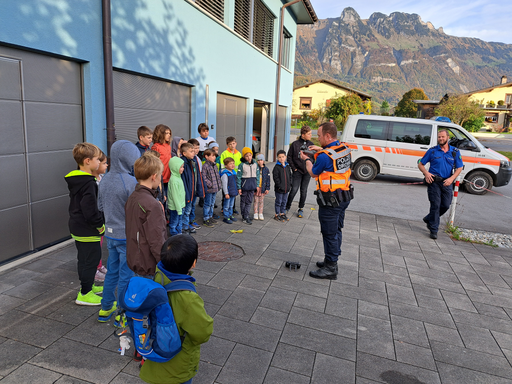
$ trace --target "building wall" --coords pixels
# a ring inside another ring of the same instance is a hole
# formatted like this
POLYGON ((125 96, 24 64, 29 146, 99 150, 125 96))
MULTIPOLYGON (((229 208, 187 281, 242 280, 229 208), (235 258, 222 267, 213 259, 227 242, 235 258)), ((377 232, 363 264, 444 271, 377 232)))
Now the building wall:
POLYGON ((297 89, 293 91, 293 100, 292 115, 301 115, 305 110, 300 109, 300 97, 312 97, 311 109, 320 109, 326 106, 326 100, 329 100, 333 98, 343 96, 350 93, 346 90, 327 83, 316 83, 310 86, 297 89))
POLYGON ((497 105, 498 101, 501 100, 505 101, 505 94, 512 94, 512 84, 509 86, 496 88, 488 92, 481 92, 475 93, 470 96, 470 99, 480 102, 482 99, 484 106, 488 102, 492 100, 497 105))

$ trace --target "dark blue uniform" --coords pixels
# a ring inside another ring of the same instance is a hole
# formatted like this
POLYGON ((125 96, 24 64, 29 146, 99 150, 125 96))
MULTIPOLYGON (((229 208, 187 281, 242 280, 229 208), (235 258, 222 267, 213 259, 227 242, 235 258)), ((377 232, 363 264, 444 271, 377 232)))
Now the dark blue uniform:
POLYGON ((452 176, 454 169, 463 167, 463 163, 461 158, 460 151, 454 147, 450 146, 447 152, 444 152, 439 145, 431 148, 425 153, 424 157, 420 160, 423 165, 430 163, 429 172, 436 177, 434 181, 428 185, 428 196, 430 204, 430 210, 429 215, 425 216, 424 220, 432 233, 438 233, 439 225, 440 218, 450 207, 453 195, 453 184, 446 186, 443 185, 444 180, 452 176))

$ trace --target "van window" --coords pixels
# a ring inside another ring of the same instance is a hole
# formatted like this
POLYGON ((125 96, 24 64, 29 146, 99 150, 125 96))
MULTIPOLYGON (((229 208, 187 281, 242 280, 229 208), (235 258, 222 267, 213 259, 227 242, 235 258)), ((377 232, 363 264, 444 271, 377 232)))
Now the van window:
POLYGON ((423 144, 430 145, 432 127, 431 125, 423 124, 406 123, 398 122, 393 122, 391 129, 391 141, 400 142, 419 144, 423 144))
POLYGON ((366 120, 359 120, 357 124, 354 136, 360 138, 370 139, 385 140, 386 138, 386 131, 387 123, 386 121, 366 120))

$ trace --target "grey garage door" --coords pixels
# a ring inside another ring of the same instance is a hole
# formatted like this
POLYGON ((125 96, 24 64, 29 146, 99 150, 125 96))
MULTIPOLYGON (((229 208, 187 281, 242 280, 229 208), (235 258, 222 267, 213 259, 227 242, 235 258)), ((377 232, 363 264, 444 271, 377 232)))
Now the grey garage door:
POLYGON ((190 107, 191 87, 125 72, 114 71, 113 75, 114 89, 114 108, 116 132, 116 138, 137 142, 136 132, 140 126, 145 125, 152 129, 159 124, 164 124, 170 127, 173 135, 186 138, 190 138, 190 107))
POLYGON ((229 95, 218 93, 217 96, 217 115, 216 134, 215 132, 216 139, 220 146, 219 150, 222 152, 226 147, 226 138, 230 136, 235 136, 237 143, 237 148, 240 152, 245 145, 246 117, 246 99, 229 95))
POLYGON ((276 130, 277 134, 277 138, 276 149, 280 150, 284 149, 285 137, 286 127, 287 107, 279 106, 278 113, 278 121, 276 130))
POLYGON ((72 157, 72 147, 83 140, 81 75, 80 64, 22 50, 0 46, 0 134, 3 138, 0 142, 0 225, 1 252, 0 262, 44 246, 69 236, 68 222, 68 190, 63 177, 77 166, 72 157))

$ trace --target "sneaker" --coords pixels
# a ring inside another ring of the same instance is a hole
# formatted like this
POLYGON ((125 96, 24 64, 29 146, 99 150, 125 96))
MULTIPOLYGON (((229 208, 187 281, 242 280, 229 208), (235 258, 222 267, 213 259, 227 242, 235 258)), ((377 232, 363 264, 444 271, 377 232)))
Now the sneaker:
POLYGON ((233 215, 237 215, 240 213, 235 209, 233 209, 233 215))
POLYGON ((208 220, 203 220, 203 225, 206 227, 213 228, 214 226, 212 222, 211 223, 210 219, 206 219, 208 220))
POLYGON ((303 209, 299 209, 298 212, 297 216, 300 218, 304 217, 303 216, 303 209))
POLYGON ((188 233, 191 234, 196 233, 196 229, 193 227, 192 227, 188 229, 188 233))
POLYGON ((242 221, 242 223, 246 223, 245 224, 251 225, 252 223, 248 217, 244 217, 242 221))
POLYGON ((213 217, 209 219, 210 222, 214 224, 218 223, 218 219, 214 219, 213 217))
POLYGON ((190 223, 190 227, 191 227, 197 230, 201 228, 200 224, 199 226, 197 222, 192 222, 194 223, 190 223))
POLYGON ((432 231, 430 231, 430 238, 433 239, 437 239, 437 233, 432 231))
POLYGON ((259 220, 264 220, 264 218, 263 214, 260 213, 259 216, 259 220))
POLYGON ((101 268, 98 269, 100 272, 106 275, 107 273, 108 272, 106 267, 102 265, 101 268))
POLYGON ((288 214, 290 210, 290 208, 286 208, 285 213, 286 214, 288 214))
POLYGON ((281 221, 280 215, 277 215, 277 213, 274 217, 275 220, 277 221, 281 221))
POLYGON ((224 223, 229 224, 233 224, 233 221, 229 218, 224 218, 223 221, 224 223))
POLYGON ((101 302, 102 298, 96 295, 93 291, 89 291, 86 295, 82 295, 81 291, 80 291, 77 296, 75 303, 79 305, 94 306, 101 305, 101 302))
POLYGON ((96 294, 102 294, 103 292, 103 286, 97 286, 93 284, 92 288, 92 292, 96 294))
POLYGON ((237 219, 232 216, 231 215, 230 219, 232 222, 236 222, 239 220, 237 219))
POLYGON ((107 322, 112 316, 117 309, 117 304, 118 303, 114 302, 110 310, 100 310, 98 316, 98 322, 107 322))
POLYGON ((285 214, 281 214, 279 219, 281 219, 279 220, 283 222, 288 220, 287 219, 287 218, 285 214))
POLYGON ((254 213, 254 220, 259 220, 259 217, 257 213, 254 213))
POLYGON ((218 220, 220 219, 220 216, 219 215, 213 214, 213 219, 218 220))
POLYGON ((105 274, 103 273, 99 270, 97 270, 95 276, 95 281, 99 281, 101 282, 105 280, 105 274))
POLYGON ((186 228, 182 228, 182 234, 188 234, 189 233, 189 229, 188 228, 184 229, 186 228))
POLYGON ((127 323, 126 322, 126 317, 124 313, 123 313, 115 316, 114 325, 114 327, 119 328, 126 328, 127 323))

